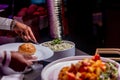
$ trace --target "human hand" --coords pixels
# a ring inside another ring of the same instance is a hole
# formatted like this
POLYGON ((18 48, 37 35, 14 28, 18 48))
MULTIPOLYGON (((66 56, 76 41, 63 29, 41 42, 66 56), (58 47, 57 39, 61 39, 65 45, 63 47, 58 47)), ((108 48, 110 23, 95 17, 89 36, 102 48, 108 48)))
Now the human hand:
POLYGON ((33 42, 37 42, 35 37, 30 27, 20 22, 16 21, 15 22, 16 24, 13 30, 24 40, 26 41, 33 40, 35 41, 33 42))
POLYGON ((28 56, 27 57, 23 55, 18 52, 14 51, 12 51, 11 54, 11 61, 9 65, 9 67, 16 71, 24 71, 26 67, 32 65, 34 63, 31 61, 36 59, 36 57, 28 56))

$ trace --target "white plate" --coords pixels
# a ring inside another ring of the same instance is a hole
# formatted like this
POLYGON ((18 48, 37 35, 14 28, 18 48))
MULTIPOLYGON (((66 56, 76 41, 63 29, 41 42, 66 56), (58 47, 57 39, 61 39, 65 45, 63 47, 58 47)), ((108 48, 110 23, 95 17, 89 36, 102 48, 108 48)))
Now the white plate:
MULTIPOLYGON (((74 57, 69 57, 61 59, 54 61, 53 62, 49 64, 45 67, 44 68, 41 73, 41 76, 42 80, 59 80, 57 79, 58 77, 59 71, 65 66, 70 66, 72 62, 73 64, 78 62, 78 61, 83 59, 86 58, 91 58, 91 56, 72 56, 74 57)), ((120 70, 120 64, 112 60, 106 58, 102 58, 102 61, 107 62, 105 61, 109 61, 116 64, 119 68, 119 72, 120 70)))
MULTIPOLYGON (((34 43, 34 45, 36 48, 36 53, 32 56, 36 55, 34 56, 37 56, 37 61, 42 60, 48 59, 49 58, 53 56, 54 52, 50 49, 47 47, 45 47, 41 45, 35 45, 34 43)), ((7 44, 1 45, 0 48, 0 52, 2 52, 6 50, 9 51, 18 51, 18 47, 22 44, 24 43, 9 43, 7 44)))

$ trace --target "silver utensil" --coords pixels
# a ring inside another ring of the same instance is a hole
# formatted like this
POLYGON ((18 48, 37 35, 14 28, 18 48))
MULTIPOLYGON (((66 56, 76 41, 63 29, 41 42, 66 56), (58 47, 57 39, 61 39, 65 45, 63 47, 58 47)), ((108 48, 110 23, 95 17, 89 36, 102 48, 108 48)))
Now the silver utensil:
POLYGON ((35 42, 35 41, 31 39, 32 40, 27 41, 33 43, 37 45, 41 44, 37 42, 35 42))

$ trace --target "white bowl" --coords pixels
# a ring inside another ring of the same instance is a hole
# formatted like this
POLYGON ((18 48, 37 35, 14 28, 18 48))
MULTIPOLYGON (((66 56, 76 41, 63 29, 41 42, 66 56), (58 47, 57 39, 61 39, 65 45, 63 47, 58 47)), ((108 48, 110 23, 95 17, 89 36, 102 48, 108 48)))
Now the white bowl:
MULTIPOLYGON (((54 55, 51 57, 45 60, 45 61, 50 62, 54 61, 55 60, 67 57, 74 56, 75 56, 75 44, 73 42, 65 40, 62 41, 66 43, 67 43, 73 46, 67 49, 55 51, 53 50, 54 51, 54 55)), ((42 46, 44 43, 48 43, 46 42, 42 43, 42 46)), ((51 41, 47 41, 49 42, 51 41)))
MULTIPOLYGON (((93 56, 73 56, 71 57, 70 57, 59 59, 55 61, 51 62, 51 63, 44 67, 41 73, 41 80, 57 80, 58 79, 58 75, 61 69, 66 66, 70 66, 72 64, 77 63, 77 62, 86 58, 90 58, 93 56)), ((101 57, 102 61, 105 62, 110 62, 114 64, 118 67, 118 73, 119 71, 118 79, 116 80, 120 80, 120 64, 117 62, 113 60, 107 58, 101 57)))

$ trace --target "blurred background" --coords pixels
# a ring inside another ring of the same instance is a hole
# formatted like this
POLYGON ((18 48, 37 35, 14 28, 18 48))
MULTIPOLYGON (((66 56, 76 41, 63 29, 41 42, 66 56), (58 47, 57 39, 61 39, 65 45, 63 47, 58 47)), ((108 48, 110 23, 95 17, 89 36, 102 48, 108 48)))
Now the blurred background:
MULTIPOLYGON (((62 10, 61 14, 62 18, 62 23, 63 39, 66 39, 75 42, 77 48, 89 54, 94 54, 96 48, 101 48, 110 47, 119 48, 120 46, 120 19, 120 2, 119 2, 116 0, 61 0, 62 2, 61 6, 62 10)), ((52 39, 50 34, 49 23, 48 7, 47 6, 46 0, 0 0, 0 16, 10 18, 16 19, 30 26, 32 29, 37 39, 40 43, 44 41, 50 40, 52 39)), ((4 37, 13 38, 17 37, 14 32, 0 30, 0 36, 4 37)), ((0 41, 2 45, 2 40, 3 39, 0 39, 1 41, 0 41)), ((14 41, 13 39, 10 41, 14 41)))

